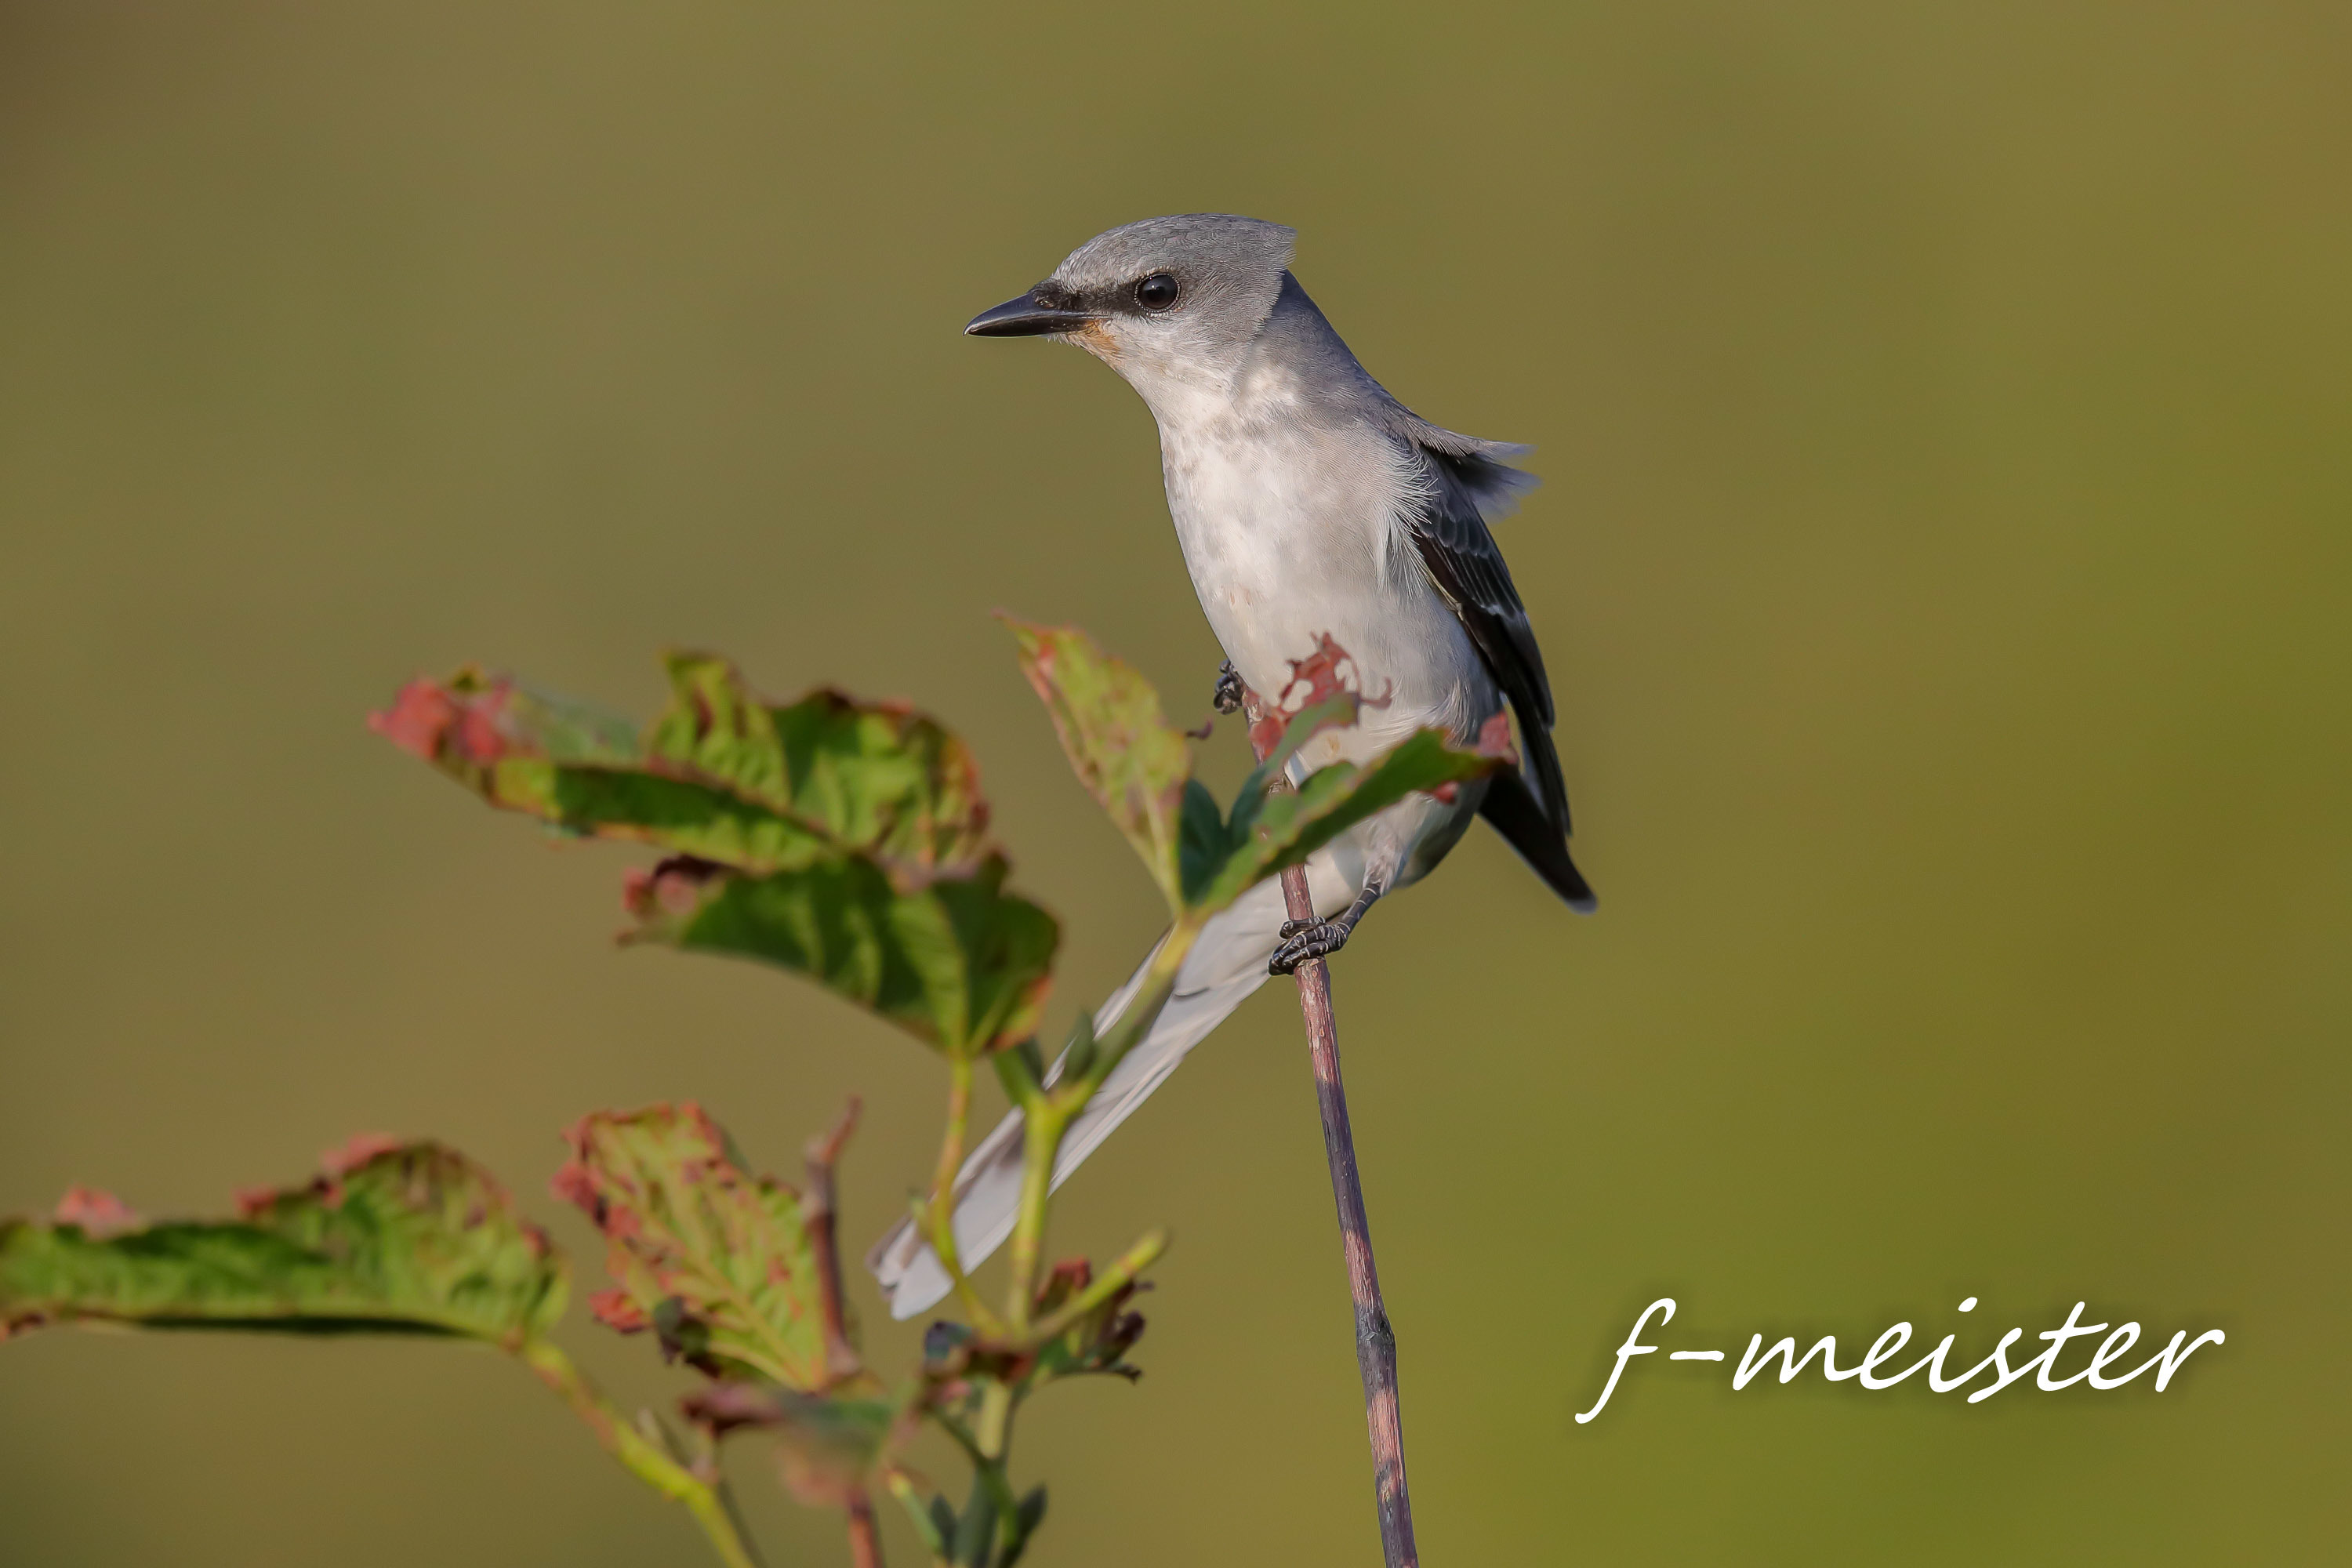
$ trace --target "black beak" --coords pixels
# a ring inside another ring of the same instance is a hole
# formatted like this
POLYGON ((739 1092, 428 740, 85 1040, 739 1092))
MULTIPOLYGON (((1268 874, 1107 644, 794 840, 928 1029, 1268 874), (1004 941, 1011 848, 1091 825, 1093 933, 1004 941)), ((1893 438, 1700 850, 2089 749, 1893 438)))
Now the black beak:
POLYGON ((963 329, 968 336, 1016 336, 1054 334, 1076 331, 1097 319, 1092 312, 1044 303, 1034 290, 977 315, 963 329))

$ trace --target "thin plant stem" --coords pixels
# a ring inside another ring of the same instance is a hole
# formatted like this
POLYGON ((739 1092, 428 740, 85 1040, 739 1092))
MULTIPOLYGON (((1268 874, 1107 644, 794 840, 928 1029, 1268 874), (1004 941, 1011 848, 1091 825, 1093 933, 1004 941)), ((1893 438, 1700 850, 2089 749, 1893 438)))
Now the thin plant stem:
POLYGON ((935 1562, 945 1562, 950 1545, 941 1535, 913 1480, 905 1471, 894 1468, 887 1475, 886 1483, 893 1497, 898 1501, 926 1548, 935 1562))
POLYGON ((923 1228, 957 1295, 976 1327, 985 1331, 994 1328, 998 1321, 981 1299, 961 1265, 953 1233, 956 1181, 963 1158, 968 1128, 974 1068, 971 1058, 956 1055, 949 1059, 950 1078, 947 1124, 923 1228))
MULTIPOLYGON (((849 1338, 837 1245, 835 1164, 857 1122, 861 1101, 852 1095, 830 1131, 808 1144, 803 1152, 808 1187, 801 1205, 817 1268, 821 1312, 829 1376, 835 1381, 856 1377, 864 1368, 849 1338)), ((847 1488, 843 1503, 854 1568, 883 1568, 884 1558, 870 1499, 862 1486, 847 1488)))
POLYGON ((1131 1282, 1160 1255, 1168 1242, 1165 1231, 1155 1230, 1139 1240, 1129 1251, 1107 1268, 1103 1275, 1062 1308, 1030 1327, 1024 1343, 1040 1347, 1069 1328, 1131 1282))
MULTIPOLYGON (((1039 1260, 1043 1250, 1055 1164, 1068 1128, 1120 1059, 1142 1038, 1165 1005, 1183 958, 1199 934, 1199 923, 1181 919, 1162 943, 1145 983, 1119 1022, 1098 1045, 1090 1068, 1048 1089, 1032 1075, 1008 1076, 1005 1082, 1024 1113, 1023 1187, 1008 1251, 1009 1281, 1005 1318, 1000 1321, 982 1308, 958 1258, 951 1229, 953 1184, 962 1155, 971 1072, 969 1061, 953 1061, 949 1131, 924 1227, 980 1332, 1010 1347, 1029 1351, 1066 1328, 1156 1259, 1167 1242, 1163 1233, 1149 1235, 1115 1263, 1104 1280, 1047 1318, 1043 1333, 1033 1325, 1039 1260)), ((1005 1465, 1019 1394, 1013 1382, 992 1376, 981 1384, 979 1407, 971 1429, 937 1408, 932 1417, 958 1442, 972 1463, 976 1485, 987 1493, 996 1512, 996 1548, 1008 1549, 1018 1528, 1018 1506, 1005 1465)))
MULTIPOLYGON (((1316 958, 1301 963, 1293 970, 1304 1020, 1352 1302, 1357 1351, 1374 1467, 1376 1506, 1386 1568, 1418 1568, 1403 1450, 1395 1338, 1382 1301, 1339 1063, 1339 1046, 1327 964, 1316 958)), ((1285 869, 1279 878, 1288 918, 1295 922, 1317 919, 1304 865, 1285 869)), ((1244 698, 1254 737, 1267 709, 1254 691, 1244 698)), ((1271 787, 1288 788, 1288 781, 1277 775, 1271 787)), ((1267 751, 1257 749, 1262 764, 1267 751)))
POLYGON ((831 1131, 810 1142, 803 1152, 808 1184, 802 1202, 803 1218, 809 1234, 817 1268, 822 1324, 824 1336, 828 1373, 835 1380, 855 1376, 863 1365, 849 1340, 837 1242, 835 1166, 843 1148, 857 1123, 861 1101, 853 1094, 831 1131))
POLYGON ((1002 1378, 995 1378, 984 1384, 973 1440, 978 1453, 990 1464, 1001 1464, 1008 1451, 1015 1396, 1014 1385, 1002 1378))
POLYGON ((542 1340, 530 1340, 517 1353, 541 1380, 562 1395, 609 1452, 665 1496, 685 1504, 726 1568, 761 1568, 758 1558, 736 1518, 722 1478, 703 1479, 625 1418, 559 1347, 542 1340))
POLYGON ((953 1441, 973 1465, 978 1466, 987 1462, 987 1455, 982 1452, 978 1437, 965 1423, 945 1409, 933 1405, 929 1413, 930 1417, 953 1441))
POLYGON ((1024 1108, 1024 1182, 1008 1252, 1012 1280, 1008 1297, 1008 1321, 1014 1338, 1024 1337, 1033 1313, 1054 1171, 1061 1145, 1070 1125, 1117 1065, 1145 1036, 1166 1004, 1182 962, 1199 933, 1199 922, 1181 919, 1162 942, 1141 989, 1108 1037, 1097 1044, 1095 1060, 1085 1074, 1030 1098, 1024 1108))
POLYGON ((1055 1096, 1067 1100, 1073 1112, 1083 1107, 1128 1052, 1142 1041, 1166 1005, 1181 965, 1202 931, 1202 921, 1192 911, 1181 911, 1153 955, 1144 984, 1108 1035, 1097 1042, 1094 1061, 1082 1079, 1055 1086, 1055 1096))
POLYGON ((1024 1124, 1024 1173, 1020 1204, 1008 1252, 1011 1280, 1007 1301, 1007 1321, 1014 1336, 1024 1335, 1034 1306, 1037 1266, 1043 1245, 1052 1173, 1069 1116, 1058 1106, 1040 1102, 1028 1106, 1024 1124))
POLYGON ((1005 1465, 1011 1439, 1011 1425, 1017 1403, 1014 1386, 1002 1380, 992 1380, 983 1386, 977 1430, 969 1429, 946 1413, 934 1410, 934 1417, 963 1450, 972 1467, 974 1484, 990 1496, 996 1514, 996 1543, 1000 1547, 1009 1544, 1017 1511, 1017 1502, 1005 1465))
POLYGON ((871 1501, 863 1488, 851 1489, 845 1501, 853 1568, 885 1568, 878 1531, 871 1501))
MULTIPOLYGON (((1381 1297, 1342 1078, 1328 970, 1321 959, 1300 963, 1295 973, 1307 1033, 1354 1313, 1357 1349, 1375 1472, 1376 1504, 1387 1568, 1415 1568, 1418 1563, 1403 1454, 1395 1339, 1381 1297)), ((1291 920, 1315 919, 1303 867, 1284 871, 1281 881, 1291 920)))

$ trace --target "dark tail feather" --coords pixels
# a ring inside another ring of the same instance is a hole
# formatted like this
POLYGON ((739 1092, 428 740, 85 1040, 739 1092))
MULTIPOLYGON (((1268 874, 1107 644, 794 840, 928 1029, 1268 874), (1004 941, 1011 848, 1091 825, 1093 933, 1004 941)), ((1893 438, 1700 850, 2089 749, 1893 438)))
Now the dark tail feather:
POLYGON ((1564 836, 1518 772, 1507 770, 1492 776, 1479 812, 1551 889, 1579 912, 1591 913, 1598 907, 1596 897, 1570 858, 1564 836))
POLYGON ((1514 702, 1514 711, 1518 720, 1519 737, 1533 780, 1535 798, 1553 825, 1555 837, 1564 838, 1573 835, 1564 773, 1549 730, 1542 725, 1529 722, 1529 705, 1514 702))

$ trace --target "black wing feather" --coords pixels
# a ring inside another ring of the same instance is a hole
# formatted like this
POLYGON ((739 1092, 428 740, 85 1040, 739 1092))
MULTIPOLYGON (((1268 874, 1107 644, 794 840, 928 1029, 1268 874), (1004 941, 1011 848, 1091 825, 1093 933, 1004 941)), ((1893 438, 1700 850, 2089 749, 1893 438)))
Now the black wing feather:
POLYGON ((1563 839, 1571 828, 1564 775, 1550 735, 1555 710, 1539 648, 1507 564, 1475 500, 1484 477, 1474 468, 1498 466, 1481 457, 1458 457, 1423 447, 1420 450, 1437 483, 1429 500, 1410 521, 1410 532, 1423 565, 1451 605, 1515 712, 1521 742, 1545 814, 1563 839))

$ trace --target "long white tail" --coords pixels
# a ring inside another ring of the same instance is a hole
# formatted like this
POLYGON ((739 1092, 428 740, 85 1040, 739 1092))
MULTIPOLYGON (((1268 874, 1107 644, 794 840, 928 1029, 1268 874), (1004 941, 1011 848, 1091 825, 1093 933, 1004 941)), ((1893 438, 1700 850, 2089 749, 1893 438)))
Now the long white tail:
MULTIPOLYGON (((1181 968, 1173 993, 1148 1034, 1118 1064, 1069 1129, 1059 1152, 1051 1184, 1055 1188, 1169 1077, 1187 1054, 1264 983, 1286 914, 1279 883, 1260 883, 1208 923, 1181 968)), ((1022 1179, 1023 1115, 1016 1108, 971 1152, 957 1177, 953 1232, 964 1268, 973 1269, 1008 1238, 1015 1221, 1022 1179)), ((950 1291, 950 1283, 934 1251, 918 1237, 910 1221, 902 1221, 877 1244, 866 1258, 895 1319, 905 1320, 932 1306, 950 1291)), ((1310 886, 1320 913, 1334 914, 1355 896, 1324 854, 1310 860, 1310 886)), ((1094 1020, 1097 1036, 1108 1032, 1131 1001, 1150 965, 1150 957, 1129 982, 1098 1010, 1094 1020)))

